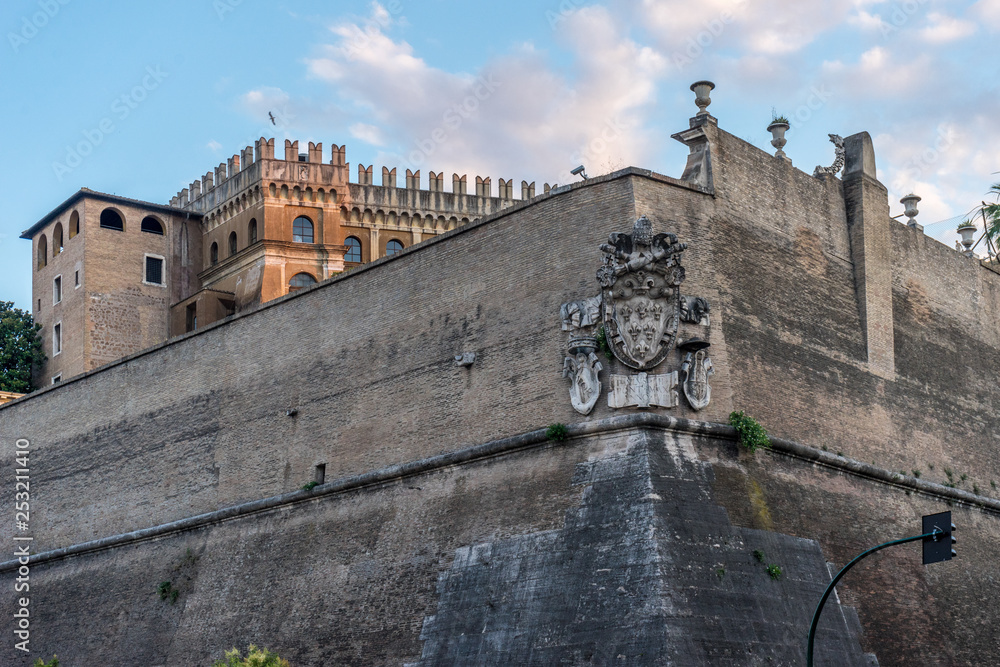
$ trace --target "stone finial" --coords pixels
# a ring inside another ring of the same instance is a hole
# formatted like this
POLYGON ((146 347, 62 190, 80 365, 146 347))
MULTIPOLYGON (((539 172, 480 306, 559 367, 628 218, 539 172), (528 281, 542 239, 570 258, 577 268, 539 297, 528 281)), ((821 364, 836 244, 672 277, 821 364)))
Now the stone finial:
POLYGON ((453 173, 453 193, 463 195, 467 194, 467 175, 462 175, 460 178, 457 173, 453 173))
POLYGON ((521 186, 522 200, 532 199, 535 195, 535 182, 528 183, 522 179, 521 186))
POLYGON ((908 219, 906 223, 909 227, 922 231, 923 227, 917 223, 915 219, 919 212, 917 208, 917 203, 922 199, 918 196, 912 193, 903 197, 900 201, 904 206, 904 214, 908 219))
POLYGON ((289 139, 285 139, 285 160, 294 162, 299 160, 299 155, 298 142, 297 140, 293 142, 289 139))
POLYGON ((695 115, 701 117, 710 115, 706 108, 711 104, 710 92, 715 88, 715 83, 704 80, 693 83, 690 88, 696 95, 695 102, 700 111, 695 115))

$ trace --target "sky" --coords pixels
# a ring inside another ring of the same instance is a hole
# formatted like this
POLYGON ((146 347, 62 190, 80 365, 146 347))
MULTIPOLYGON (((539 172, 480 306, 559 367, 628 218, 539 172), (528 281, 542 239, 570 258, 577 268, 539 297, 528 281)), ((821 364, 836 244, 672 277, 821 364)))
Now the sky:
POLYGON ((828 135, 868 131, 873 138, 879 178, 889 189, 890 215, 903 213, 898 199, 912 191, 921 197, 919 220, 929 235, 953 247, 957 219, 982 201, 1000 173, 1000 0, 834 0, 789 2, 776 0, 509 0, 503 4, 430 0, 339 1, 183 0, 167 3, 65 0, 5 0, 0 11, 0 123, 5 127, 0 176, 8 192, 0 209, 0 299, 30 310, 31 244, 18 236, 81 187, 161 203, 261 136, 275 137, 276 154, 283 154, 284 139, 323 142, 327 162, 331 144, 346 145, 353 181, 358 163, 372 166, 378 184, 382 166, 421 170, 425 189, 429 170, 445 172, 448 191, 452 173, 491 176, 495 195, 498 178, 532 181, 564 184, 577 179, 568 172, 582 162, 591 176, 634 165, 679 178, 687 149, 671 138, 697 111, 689 84, 707 78, 715 83, 710 110, 723 129, 773 153, 766 127, 775 113, 791 119, 785 152, 803 172, 835 160, 828 135))

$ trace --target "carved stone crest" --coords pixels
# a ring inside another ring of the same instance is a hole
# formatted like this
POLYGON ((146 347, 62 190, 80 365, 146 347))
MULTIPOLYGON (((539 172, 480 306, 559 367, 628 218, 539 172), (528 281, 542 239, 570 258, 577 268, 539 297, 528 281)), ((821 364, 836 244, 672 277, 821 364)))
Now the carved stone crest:
POLYGON ((714 371, 711 360, 706 354, 711 343, 696 338, 690 340, 679 346, 685 356, 681 366, 681 373, 684 379, 682 385, 684 394, 689 404, 697 411, 707 407, 711 399, 711 387, 709 383, 709 377, 714 371))
POLYGON ((560 309, 563 330, 569 332, 569 340, 563 368, 563 376, 571 380, 570 392, 571 404, 577 412, 586 415, 592 411, 600 395, 602 389, 599 374, 603 367, 596 353, 597 341, 595 330, 600 321, 601 297, 596 296, 563 303, 560 309))
POLYGON ((628 367, 642 371, 653 368, 663 361, 675 344, 681 311, 679 288, 684 279, 684 269, 680 262, 681 254, 687 246, 677 241, 676 235, 669 233, 653 234, 651 222, 644 215, 635 222, 632 233, 612 233, 607 244, 600 246, 605 255, 597 276, 602 288, 604 310, 603 317, 607 339, 615 357, 628 367))

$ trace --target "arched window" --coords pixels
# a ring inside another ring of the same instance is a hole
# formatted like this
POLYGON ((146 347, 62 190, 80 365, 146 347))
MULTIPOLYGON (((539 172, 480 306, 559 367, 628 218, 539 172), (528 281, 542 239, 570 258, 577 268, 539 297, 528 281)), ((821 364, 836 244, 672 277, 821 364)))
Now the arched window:
POLYGON ((389 241, 388 242, 386 248, 386 256, 390 256, 402 251, 404 247, 400 241, 394 239, 389 241))
POLYGON ((63 251, 63 228, 61 223, 57 223, 53 232, 53 244, 52 253, 54 257, 63 251))
POLYGON ((299 273, 293 276, 289 282, 289 291, 295 291, 314 284, 317 282, 313 276, 307 273, 299 273))
POLYGON ((37 268, 40 269, 47 265, 47 241, 46 237, 43 233, 39 238, 37 250, 37 268))
POLYGON ((214 241, 211 246, 210 253, 210 261, 211 265, 217 264, 219 259, 218 255, 219 253, 218 248, 218 244, 214 241))
POLYGON ((238 247, 237 235, 235 231, 230 233, 228 241, 229 243, 229 256, 236 255, 238 247))
POLYGON ((141 231, 144 232, 161 235, 165 234, 163 228, 160 222, 151 216, 146 216, 141 222, 141 231))
POLYGON ((124 222, 121 216, 117 212, 109 208, 102 211, 100 218, 100 227, 103 228, 119 231, 124 231, 124 222))
POLYGON ((361 245, 360 240, 352 236, 350 236, 345 239, 345 245, 348 247, 345 255, 344 260, 348 262, 362 262, 361 249, 361 245))
POLYGON ((70 216, 69 227, 69 238, 71 239, 79 233, 79 216, 78 212, 74 210, 70 216))
POLYGON ((257 222, 255 218, 249 222, 248 227, 248 245, 252 245, 257 242, 257 222))
POLYGON ((293 241, 304 243, 313 243, 313 223, 308 217, 300 216, 295 219, 293 223, 293 241))

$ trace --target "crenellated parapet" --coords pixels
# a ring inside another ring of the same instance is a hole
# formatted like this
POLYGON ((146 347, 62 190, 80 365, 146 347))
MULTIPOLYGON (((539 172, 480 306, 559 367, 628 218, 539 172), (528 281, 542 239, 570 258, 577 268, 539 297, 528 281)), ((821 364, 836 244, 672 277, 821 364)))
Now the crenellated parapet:
MULTIPOLYGON (((181 190, 169 202, 173 206, 204 214, 207 231, 250 208, 263 210, 264 203, 315 206, 337 206, 345 216, 364 222, 368 210, 370 220, 380 219, 417 221, 417 227, 437 232, 450 228, 453 219, 458 223, 493 213, 515 203, 514 179, 500 178, 494 192, 491 177, 475 175, 475 192, 468 192, 469 175, 452 173, 450 193, 445 191, 445 172, 429 171, 426 183, 422 183, 421 170, 405 169, 405 182, 397 183, 397 167, 381 167, 381 184, 374 184, 374 165, 358 165, 356 182, 351 183, 345 145, 331 144, 325 163, 323 144, 309 141, 301 153, 299 140, 284 139, 284 155, 275 157, 275 139, 260 137, 181 190)), ((536 197, 535 183, 521 180, 520 201, 536 197)), ((557 186, 544 184, 544 194, 557 186)))

